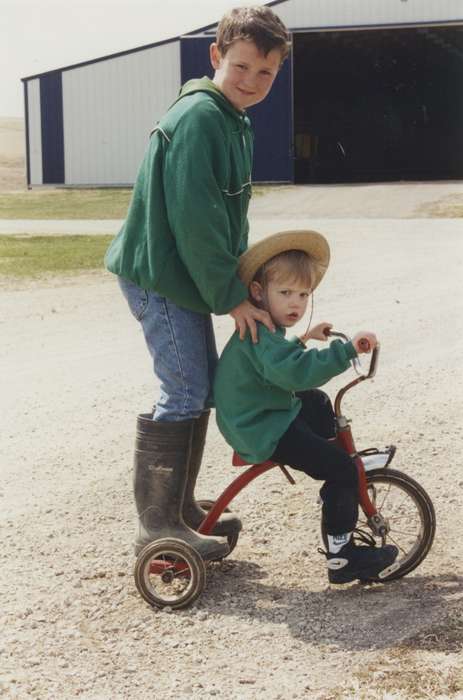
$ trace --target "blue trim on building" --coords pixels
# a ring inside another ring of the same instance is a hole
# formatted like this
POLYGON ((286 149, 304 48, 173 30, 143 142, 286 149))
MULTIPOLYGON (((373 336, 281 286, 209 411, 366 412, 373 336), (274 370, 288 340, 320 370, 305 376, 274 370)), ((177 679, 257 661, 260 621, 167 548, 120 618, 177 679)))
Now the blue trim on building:
POLYGON ((24 93, 25 117, 25 129, 26 151, 26 169, 27 185, 29 189, 31 185, 31 176, 30 153, 29 120, 29 112, 28 89, 28 83, 23 83, 24 93))
POLYGON ((213 70, 209 56, 209 48, 214 39, 213 36, 203 37, 194 37, 188 36, 181 39, 180 63, 181 75, 181 85, 193 78, 197 78, 206 75, 211 78, 213 77, 213 70))
POLYGON ((64 152, 63 109, 62 86, 62 75, 59 71, 45 75, 40 78, 41 137, 42 141, 42 156, 43 184, 64 184, 65 179, 64 152))
POLYGON ((253 182, 281 182, 290 183, 294 182, 293 122, 292 53, 282 66, 270 92, 264 101, 247 110, 252 123, 254 134, 254 155, 253 182))

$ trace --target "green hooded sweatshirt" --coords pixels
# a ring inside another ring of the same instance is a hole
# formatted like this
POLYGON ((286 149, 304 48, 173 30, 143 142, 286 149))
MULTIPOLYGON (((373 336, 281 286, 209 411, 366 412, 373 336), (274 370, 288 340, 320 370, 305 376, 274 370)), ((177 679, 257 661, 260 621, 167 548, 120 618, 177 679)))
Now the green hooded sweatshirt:
POLYGON ((260 342, 253 344, 248 333, 244 340, 240 340, 238 332, 233 335, 224 349, 219 361, 214 384, 214 394, 217 424, 225 439, 242 458, 249 462, 261 462, 270 458, 275 450, 280 439, 300 412, 302 402, 294 393, 321 386, 347 369, 356 352, 352 343, 335 340, 325 349, 306 349, 297 337, 286 341, 284 329, 279 327, 272 334, 263 324, 258 324, 260 342))
POLYGON ((151 289, 168 298, 179 306, 202 313, 226 314, 248 297, 247 290, 236 274, 238 257, 247 247, 248 227, 247 214, 250 197, 253 141, 249 119, 244 113, 236 110, 208 77, 186 83, 176 101, 155 128, 135 183, 131 202, 125 223, 106 253, 105 263, 108 270, 132 281, 142 288, 151 289))

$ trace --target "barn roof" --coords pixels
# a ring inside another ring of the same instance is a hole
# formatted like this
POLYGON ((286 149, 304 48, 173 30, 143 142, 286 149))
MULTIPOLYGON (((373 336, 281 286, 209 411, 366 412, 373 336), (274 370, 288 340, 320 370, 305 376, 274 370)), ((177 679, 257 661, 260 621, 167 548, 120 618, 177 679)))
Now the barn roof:
MULTIPOLYGON (((189 32, 156 42, 143 45, 130 49, 79 62, 28 76, 21 79, 23 82, 58 72, 61 72, 73 69, 132 54, 159 46, 171 43, 179 40, 183 36, 199 34, 215 29, 218 25, 218 21, 213 23, 196 29, 189 32)), ((291 0, 273 0, 263 4, 267 6, 273 6, 293 1, 291 0)))

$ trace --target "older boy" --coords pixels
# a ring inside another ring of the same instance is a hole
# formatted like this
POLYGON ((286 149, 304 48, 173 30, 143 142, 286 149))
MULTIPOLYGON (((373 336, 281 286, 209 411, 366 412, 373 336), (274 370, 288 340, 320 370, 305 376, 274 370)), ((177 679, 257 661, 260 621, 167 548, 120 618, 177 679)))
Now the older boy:
POLYGON ((364 351, 360 341, 365 338, 373 349, 377 343, 375 335, 369 332, 358 333, 349 344, 335 339, 326 350, 306 350, 304 344, 309 338, 326 339, 323 331, 331 324, 321 323, 301 338, 285 339, 285 330, 299 321, 304 315, 310 295, 321 281, 329 261, 329 246, 322 235, 308 231, 288 231, 270 236, 247 250, 241 257, 240 273, 254 303, 269 312, 276 326, 276 333, 270 333, 263 325, 259 329, 259 344, 254 344, 247 339, 241 341, 235 333, 225 348, 219 362, 214 387, 218 425, 225 438, 241 457, 250 462, 261 462, 270 459, 283 463, 325 482, 321 490, 327 550, 328 575, 330 583, 345 583, 358 579, 373 579, 393 563, 399 552, 395 546, 372 547, 356 546, 351 538, 358 518, 358 490, 357 469, 352 459, 330 439, 335 435, 334 416, 330 401, 324 393, 314 389, 347 369, 352 358, 364 351))
MULTIPOLYGON (((161 388, 153 416, 138 416, 134 489, 141 530, 136 545, 137 551, 147 543, 162 536, 180 537, 196 548, 205 559, 221 557, 229 551, 226 543, 216 537, 204 537, 194 532, 205 515, 194 499, 193 493, 201 461, 209 415, 208 402, 217 356, 210 314, 231 314, 242 338, 247 329, 256 342, 256 321, 273 328, 269 315, 248 302, 246 288, 236 274, 239 255, 247 248, 247 211, 251 193, 252 133, 245 109, 265 99, 288 52, 288 33, 279 18, 267 7, 233 9, 221 21, 210 54, 215 78, 189 81, 182 89, 180 96, 154 130, 136 182, 126 222, 106 254, 106 266, 117 275, 131 311, 140 322, 161 388)), ((241 522, 229 514, 218 523, 213 534, 225 536, 240 530, 241 522)))

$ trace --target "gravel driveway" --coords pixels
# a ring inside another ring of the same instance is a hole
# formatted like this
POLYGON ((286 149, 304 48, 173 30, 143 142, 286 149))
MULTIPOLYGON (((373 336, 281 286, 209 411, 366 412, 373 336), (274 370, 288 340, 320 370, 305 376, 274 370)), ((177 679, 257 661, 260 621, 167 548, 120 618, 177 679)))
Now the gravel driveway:
MULTIPOLYGON (((131 469, 135 416, 149 409, 156 390, 140 330, 129 315, 110 274, 101 274, 2 288, 0 307, 0 379, 3 423, 1 436, 0 589, 1 593, 0 690, 6 698, 177 699, 217 696, 226 699, 330 699, 463 698, 463 522, 461 517, 463 404, 463 243, 461 221, 348 217, 310 218, 282 200, 277 217, 272 208, 255 212, 252 227, 254 238, 278 229, 312 227, 326 233, 332 248, 332 264, 316 296, 314 321, 327 320, 349 333, 365 328, 377 331, 383 348, 376 379, 353 390, 345 402, 359 447, 397 445, 394 465, 422 483, 434 501, 438 525, 434 545, 425 562, 408 577, 387 585, 327 587, 324 559, 317 553, 319 522, 316 485, 299 473, 292 488, 279 473, 270 472, 245 490, 235 501, 245 527, 231 558, 208 572, 207 588, 194 607, 179 612, 157 611, 147 606, 134 589, 131 541, 135 526, 131 489, 131 469)), ((235 474, 230 464, 231 454, 213 424, 208 437, 199 490, 203 498, 216 496, 235 474)), ((231 318, 219 316, 215 322, 220 347, 232 330, 231 318)), ((339 378, 327 387, 331 396, 342 382, 339 378)))

